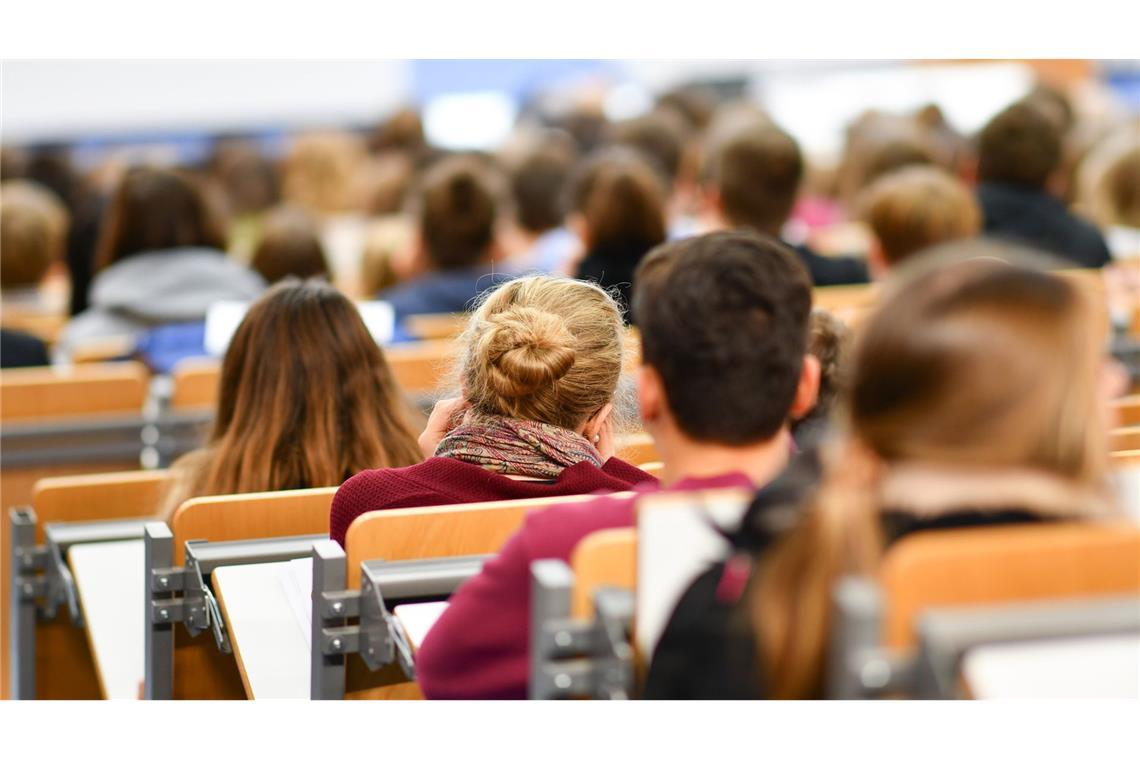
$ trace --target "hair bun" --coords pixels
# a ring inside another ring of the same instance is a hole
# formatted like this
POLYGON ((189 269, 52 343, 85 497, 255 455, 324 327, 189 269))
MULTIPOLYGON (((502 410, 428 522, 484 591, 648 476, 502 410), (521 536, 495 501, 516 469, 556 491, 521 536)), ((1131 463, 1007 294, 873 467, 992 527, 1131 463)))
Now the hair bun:
POLYGON ((503 398, 513 399, 527 396, 559 380, 571 369, 576 359, 575 350, 569 346, 574 339, 561 320, 552 314, 532 308, 515 306, 488 318, 489 326, 482 342, 482 354, 488 368, 488 377, 494 391, 503 398))

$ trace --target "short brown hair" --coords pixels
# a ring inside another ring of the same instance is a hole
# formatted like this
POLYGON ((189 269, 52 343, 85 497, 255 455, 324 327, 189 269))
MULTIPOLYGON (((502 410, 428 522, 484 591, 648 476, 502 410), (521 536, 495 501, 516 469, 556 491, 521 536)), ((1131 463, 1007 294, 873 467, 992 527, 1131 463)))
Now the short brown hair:
POLYGON ((938 244, 977 235, 981 225, 981 213, 973 193, 961 182, 943 170, 927 166, 912 166, 898 170, 879 179, 866 192, 862 205, 863 215, 880 244, 885 260, 893 267, 917 252, 938 244))
POLYGON ((661 375, 669 408, 682 432, 691 439, 743 446, 771 438, 785 423, 798 386, 807 347, 811 292, 810 277, 796 255, 778 240, 748 232, 719 232, 661 245, 642 260, 636 273, 632 308, 641 334, 643 362, 661 375))
POLYGON ((122 179, 105 214, 95 259, 98 271, 121 260, 141 253, 187 247, 202 247, 225 250, 226 244, 220 220, 195 180, 181 171, 138 166, 128 171, 122 179))
POLYGON ((718 145, 713 146, 707 168, 707 179, 719 192, 723 214, 734 227, 745 227, 776 236, 791 213, 804 172, 804 162, 799 146, 791 136, 773 124, 756 124, 734 132, 718 145))
POLYGON ((471 156, 451 156, 443 159, 428 171, 418 194, 419 228, 428 257, 438 269, 455 269, 473 266, 488 257, 494 237, 499 205, 498 192, 482 163, 471 156))
POLYGON ((589 246, 593 247, 603 242, 618 241, 644 243, 648 247, 664 241, 666 237, 665 208, 665 189, 657 173, 638 153, 628 148, 612 147, 596 152, 579 170, 572 187, 572 207, 585 218, 589 246))
POLYGON ((550 144, 534 149, 521 159, 511 172, 510 181, 512 197, 518 224, 527 231, 538 233, 560 226, 563 222, 565 192, 573 169, 574 159, 571 151, 550 144))
POLYGON ((634 149, 655 165, 667 185, 673 185, 680 170, 684 152, 687 134, 686 126, 681 116, 671 111, 656 111, 643 116, 616 123, 612 130, 614 142, 634 149))
POLYGON ((254 252, 251 265, 270 285, 291 276, 303 279, 314 277, 329 279, 330 273, 326 256, 314 221, 300 209, 285 207, 273 210, 265 219, 261 239, 254 252))
POLYGON ((980 135, 978 148, 979 156, 978 176, 981 181, 1021 185, 1036 188, 1043 188, 1050 175, 1059 166, 1062 156, 1062 134, 1057 122, 1030 100, 1021 100, 1009 106, 994 117, 983 129, 980 135))
POLYGON ((65 208, 50 192, 30 182, 16 180, 4 182, 0 191, 0 289, 35 286, 42 280, 52 262, 60 258, 65 244, 68 220, 65 208))

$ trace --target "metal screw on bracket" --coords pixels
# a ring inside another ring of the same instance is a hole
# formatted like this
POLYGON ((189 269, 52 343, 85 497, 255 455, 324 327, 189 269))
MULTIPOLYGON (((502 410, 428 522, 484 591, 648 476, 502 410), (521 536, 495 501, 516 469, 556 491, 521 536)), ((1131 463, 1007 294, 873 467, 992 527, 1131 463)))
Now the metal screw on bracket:
POLYGON ((158 581, 160 587, 165 588, 169 587, 169 579, 165 576, 160 576, 158 581))
POLYGON ((554 681, 554 685, 558 688, 564 690, 569 689, 572 684, 571 676, 565 673, 561 673, 556 675, 554 681))
POLYGON ((340 651, 342 649, 343 643, 341 639, 337 638, 332 640, 331 644, 332 648, 336 651, 340 651))
POLYGON ((159 618, 164 621, 169 619, 169 611, 165 609, 159 609, 159 618))
POLYGON ((343 603, 338 601, 332 604, 331 609, 334 614, 339 615, 341 614, 344 608, 343 603))
POLYGON ((25 583, 22 588, 24 595, 30 596, 34 594, 34 589, 32 585, 25 583))
POLYGON ((556 633, 554 641, 555 645, 561 648, 569 648, 572 642, 572 637, 570 633, 566 631, 560 631, 556 633))

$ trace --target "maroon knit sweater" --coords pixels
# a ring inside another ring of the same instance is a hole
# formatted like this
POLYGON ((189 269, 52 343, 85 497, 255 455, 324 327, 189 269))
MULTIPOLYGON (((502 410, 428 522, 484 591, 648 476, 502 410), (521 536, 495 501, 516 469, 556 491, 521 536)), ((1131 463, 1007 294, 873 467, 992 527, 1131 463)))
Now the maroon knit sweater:
POLYGON ((656 484, 656 479, 642 470, 612 456, 600 469, 589 462, 581 462, 565 469, 555 481, 514 480, 475 465, 450 458, 434 457, 409 467, 368 470, 355 475, 339 487, 333 501, 330 516, 330 537, 343 546, 348 528, 356 517, 373 510, 442 505, 540 497, 550 497, 629 490, 639 483, 656 484))

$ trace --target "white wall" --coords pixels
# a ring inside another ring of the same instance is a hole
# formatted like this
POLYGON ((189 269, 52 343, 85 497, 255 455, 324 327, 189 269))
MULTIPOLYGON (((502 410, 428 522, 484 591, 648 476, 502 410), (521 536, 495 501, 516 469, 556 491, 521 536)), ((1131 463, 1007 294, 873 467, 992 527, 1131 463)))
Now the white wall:
POLYGON ((1 105, 0 132, 5 143, 59 139, 96 134, 172 130, 182 131, 288 127, 363 122, 376 119, 400 104, 408 95, 407 61, 140 61, 5 61, 0 72, 1 105))

